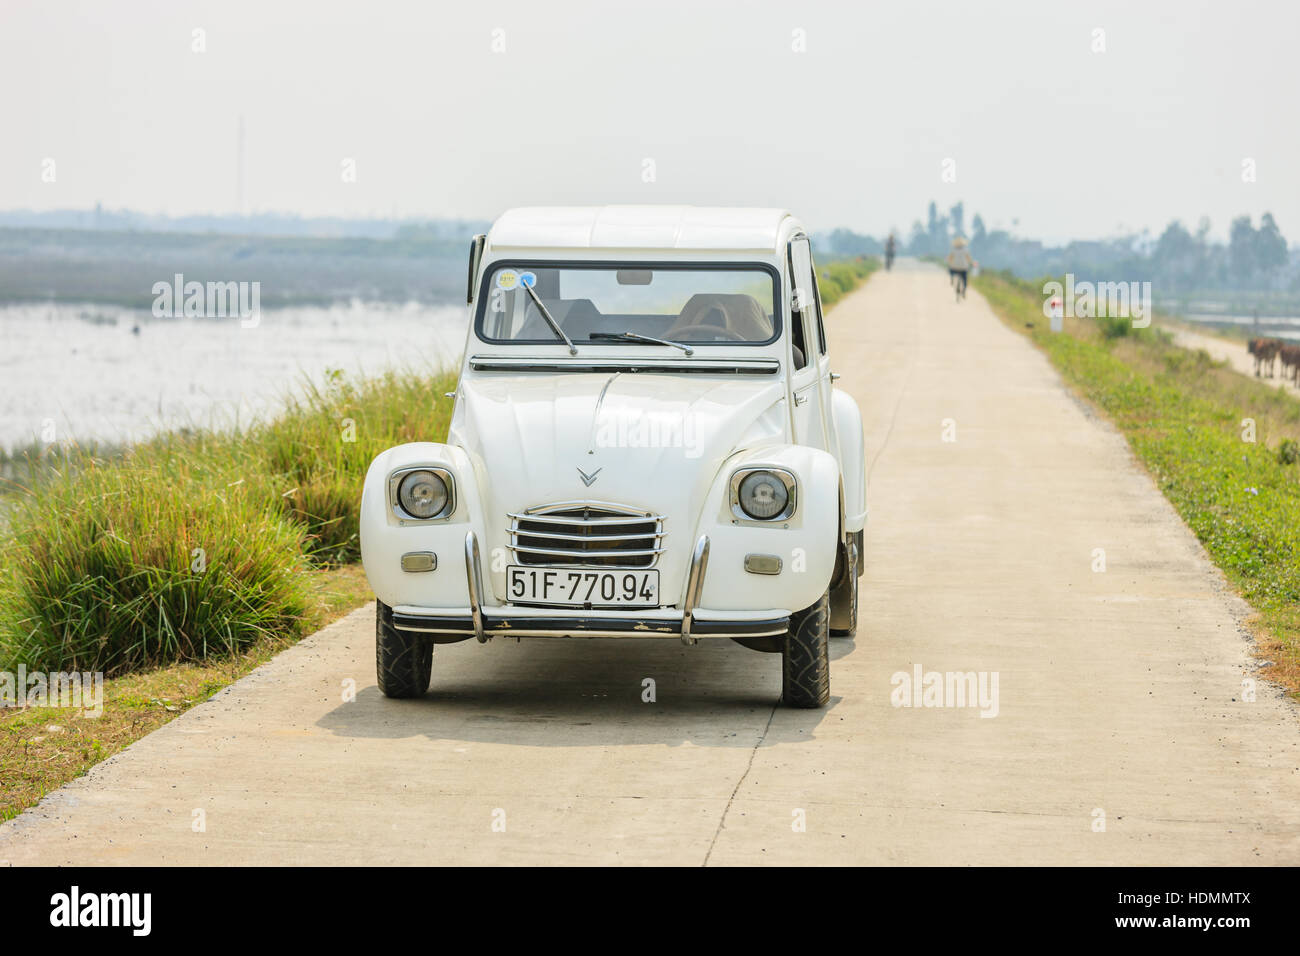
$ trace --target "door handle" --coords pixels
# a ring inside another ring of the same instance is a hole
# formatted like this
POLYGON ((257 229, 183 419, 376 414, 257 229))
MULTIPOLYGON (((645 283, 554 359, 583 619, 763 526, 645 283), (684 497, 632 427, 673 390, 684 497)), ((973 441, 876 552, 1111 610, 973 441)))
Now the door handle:
POLYGON ((809 399, 807 395, 801 396, 797 394, 795 396, 795 405, 802 405, 807 403, 809 399))

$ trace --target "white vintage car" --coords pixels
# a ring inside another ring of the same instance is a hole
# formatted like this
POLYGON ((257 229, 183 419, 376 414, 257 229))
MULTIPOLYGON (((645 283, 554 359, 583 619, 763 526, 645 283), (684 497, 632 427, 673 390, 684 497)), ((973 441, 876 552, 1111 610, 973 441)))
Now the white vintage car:
POLYGON ((468 639, 585 637, 673 639, 687 644, 718 637, 783 656, 783 702, 794 707, 823 707, 829 699, 829 637, 854 634, 867 502, 861 415, 852 397, 834 387, 809 241, 801 224, 784 210, 632 206, 511 209, 471 245, 468 292, 471 322, 447 440, 399 445, 382 452, 369 467, 362 499, 361 542, 365 572, 377 597, 378 686, 388 697, 417 697, 429 688, 434 645, 468 639))

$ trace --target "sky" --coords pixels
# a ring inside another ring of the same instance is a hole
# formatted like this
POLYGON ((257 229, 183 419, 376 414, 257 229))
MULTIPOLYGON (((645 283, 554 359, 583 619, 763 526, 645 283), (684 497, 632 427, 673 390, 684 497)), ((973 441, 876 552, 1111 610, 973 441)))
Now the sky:
POLYGON ((1044 239, 1095 238, 1209 217, 1215 236, 1225 236, 1230 217, 1272 211, 1285 235, 1300 240, 1299 4, 1284 2, 1122 2, 709 2, 600 3, 559 0, 542 3, 249 0, 0 0, 0 210, 106 207, 161 214, 287 212, 310 216, 492 217, 516 205, 643 203, 782 206, 814 229, 907 230, 932 199, 943 209, 960 200, 989 225, 1044 239))

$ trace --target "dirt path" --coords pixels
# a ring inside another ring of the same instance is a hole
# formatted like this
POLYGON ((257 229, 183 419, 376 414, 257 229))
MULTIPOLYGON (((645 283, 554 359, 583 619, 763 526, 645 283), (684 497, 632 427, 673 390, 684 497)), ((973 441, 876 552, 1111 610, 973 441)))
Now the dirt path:
MULTIPOLYGON (((1254 377, 1254 360, 1249 353, 1246 344, 1189 330, 1172 329, 1175 344, 1192 350, 1203 349, 1216 360, 1225 361, 1234 369, 1244 375, 1254 377)), ((1300 388, 1291 381, 1282 379, 1283 370, 1280 360, 1275 363, 1275 374, 1273 378, 1259 379, 1267 384, 1280 385, 1293 395, 1300 395, 1300 388)))
POLYGON ((19 863, 888 863, 1153 864, 1300 863, 1300 727, 1295 708, 1266 683, 1243 701, 1243 682, 1254 674, 1239 621, 1243 610, 1116 432, 1071 398, 1043 357, 995 318, 977 294, 958 306, 939 271, 902 261, 841 304, 829 322, 837 369, 864 409, 872 476, 866 571, 857 643, 836 642, 831 707, 816 713, 776 708, 780 682, 775 659, 730 644, 574 641, 454 645, 436 651, 434 692, 419 702, 384 701, 374 686, 372 616, 367 609, 334 624, 0 828, 0 858, 19 863), (893 707, 891 677, 914 669, 997 674, 997 716, 968 707, 893 707), (641 702, 642 678, 657 680, 657 703, 641 702), (1106 571, 1094 572, 1095 549, 1105 549, 1106 571), (356 680, 356 701, 341 699, 348 679, 356 680))

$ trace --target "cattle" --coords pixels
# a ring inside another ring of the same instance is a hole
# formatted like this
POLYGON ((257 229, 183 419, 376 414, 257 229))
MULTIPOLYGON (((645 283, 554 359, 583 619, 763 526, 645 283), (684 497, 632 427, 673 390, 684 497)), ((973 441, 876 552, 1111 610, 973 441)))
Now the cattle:
POLYGON ((1292 344, 1282 344, 1279 350, 1279 355, 1283 368, 1283 377, 1288 378, 1298 386, 1300 386, 1300 345, 1292 344))
POLYGON ((1248 351, 1255 359, 1255 376, 1263 377, 1263 369, 1267 369, 1267 377, 1274 377, 1276 365, 1276 360, 1283 345, 1278 339, 1252 338, 1248 344, 1248 351))

